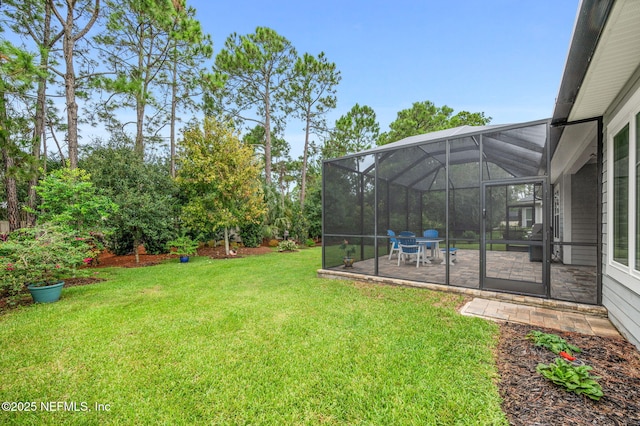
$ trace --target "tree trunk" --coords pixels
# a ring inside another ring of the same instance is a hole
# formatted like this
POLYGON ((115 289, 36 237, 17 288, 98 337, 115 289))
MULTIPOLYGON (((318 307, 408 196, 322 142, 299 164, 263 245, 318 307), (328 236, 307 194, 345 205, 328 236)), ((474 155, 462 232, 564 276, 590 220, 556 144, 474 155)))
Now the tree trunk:
MULTIPOLYGON (((41 78, 38 83, 36 112, 32 152, 33 160, 35 165, 30 178, 28 186, 28 205, 30 209, 35 209, 36 203, 36 197, 35 186, 38 184, 41 147, 45 132, 46 108, 46 78, 41 78)), ((28 213, 27 218, 27 222, 29 226, 35 226, 36 218, 33 213, 28 213)), ((41 62, 42 69, 45 69, 47 60, 44 59, 45 53, 41 62)))
POLYGON ((176 120, 177 87, 177 60, 176 56, 177 54, 174 46, 174 54, 172 68, 172 86, 171 107, 170 130, 170 172, 172 177, 175 178, 176 176, 176 167, 175 163, 176 153, 175 134, 176 120))
POLYGON ((302 167, 301 176, 300 202, 301 213, 303 212, 306 192, 306 180, 307 170, 308 154, 309 144, 310 122, 310 117, 308 113, 307 116, 305 131, 305 142, 304 146, 302 167))
POLYGON ((140 255, 139 251, 139 247, 141 243, 139 236, 136 234, 138 234, 135 230, 134 232, 134 243, 133 241, 134 247, 134 252, 136 264, 139 264, 139 255, 140 255))
POLYGON ((135 153, 141 158, 143 158, 144 154, 143 124, 144 118, 144 105, 142 101, 138 99, 136 103, 136 114, 137 126, 135 142, 135 153))
POLYGON ((272 183, 271 177, 271 127, 270 123, 271 119, 270 114, 270 107, 269 92, 267 88, 265 104, 265 161, 265 181, 268 186, 272 183))
POLYGON ((66 69, 64 78, 65 82, 65 87, 67 114, 67 124, 68 126, 67 135, 69 166, 72 169, 77 168, 78 156, 78 130, 77 126, 78 114, 78 109, 75 92, 76 82, 73 55, 74 57, 75 40, 72 33, 74 18, 73 14, 74 10, 73 7, 67 7, 67 20, 64 29, 63 47, 66 69))
POLYGON ((73 33, 75 21, 74 15, 76 4, 76 0, 66 0, 66 18, 62 17, 58 10, 61 4, 52 0, 48 0, 49 5, 53 13, 59 21, 63 28, 63 52, 66 68, 64 77, 67 113, 67 138, 69 153, 69 167, 73 169, 77 168, 78 158, 78 109, 75 92, 76 86, 76 79, 74 67, 74 51, 76 41, 84 37, 95 22, 99 13, 100 0, 95 0, 95 6, 90 18, 85 27, 76 34, 73 33))
POLYGON ((66 21, 64 25, 63 48, 66 69, 64 77, 67 113, 67 137, 68 149, 69 167, 74 170, 77 166, 78 156, 78 140, 77 117, 78 107, 76 101, 75 91, 76 83, 73 57, 74 57, 75 40, 73 34, 74 10, 71 4, 67 1, 67 14, 66 21))
POLYGON ((6 106, 5 93, 3 89, 0 93, 0 144, 2 155, 4 177, 5 191, 7 206, 7 212, 9 224, 9 232, 14 231, 20 227, 18 202, 17 187, 16 181, 13 175, 13 169, 15 165, 15 161, 11 153, 9 145, 9 134, 5 124, 8 120, 6 106))
MULTIPOLYGON (((28 205, 31 210, 35 209, 36 203, 36 198, 35 185, 37 185, 39 177, 39 167, 41 152, 41 147, 45 139, 46 113, 46 100, 47 76, 39 77, 38 84, 35 122, 34 135, 32 149, 32 154, 36 170, 32 170, 32 175, 29 182, 28 189, 28 205)), ((45 15, 44 19, 42 44, 48 47, 51 42, 50 26, 51 20, 51 8, 49 2, 45 2, 45 15)), ((49 66, 48 60, 49 56, 48 49, 43 49, 41 55, 40 68, 45 71, 49 66)), ((36 216, 32 213, 27 213, 27 222, 28 226, 34 226, 36 221, 36 216)))
POLYGON ((20 221, 18 197, 16 179, 10 175, 10 169, 15 166, 14 159, 8 151, 7 147, 3 147, 2 152, 5 174, 5 183, 7 207, 7 213, 9 225, 9 231, 11 232, 21 227, 20 221))
POLYGON ((225 249, 225 253, 228 257, 230 252, 229 241, 229 232, 227 227, 225 227, 224 232, 225 249))

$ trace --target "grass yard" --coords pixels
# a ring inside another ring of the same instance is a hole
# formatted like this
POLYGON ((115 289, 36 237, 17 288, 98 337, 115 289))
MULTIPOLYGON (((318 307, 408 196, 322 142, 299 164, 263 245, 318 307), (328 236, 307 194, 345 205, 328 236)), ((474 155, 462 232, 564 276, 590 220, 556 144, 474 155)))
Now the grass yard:
POLYGON ((7 424, 290 424, 420 424, 508 424, 501 410, 492 352, 497 344, 498 326, 483 320, 458 315, 454 308, 462 301, 458 295, 316 278, 322 252, 318 248, 292 253, 277 253, 231 260, 196 258, 183 265, 176 261, 147 268, 101 270, 108 281, 64 290, 62 299, 58 303, 20 308, 0 316, 1 365, 0 400, 35 403, 36 412, 0 412, 0 423, 7 424), (59 411, 45 411, 43 405, 59 411))

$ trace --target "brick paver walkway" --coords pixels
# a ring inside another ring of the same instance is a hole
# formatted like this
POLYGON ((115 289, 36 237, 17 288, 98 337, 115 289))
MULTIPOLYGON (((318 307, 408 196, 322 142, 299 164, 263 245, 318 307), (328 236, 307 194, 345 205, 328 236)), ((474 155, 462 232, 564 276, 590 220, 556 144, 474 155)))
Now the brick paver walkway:
POLYGON ((560 330, 607 337, 621 337, 618 331, 607 318, 575 312, 568 312, 549 308, 516 304, 498 300, 493 300, 476 297, 461 309, 462 315, 477 316, 498 321, 508 321, 528 324, 560 330))

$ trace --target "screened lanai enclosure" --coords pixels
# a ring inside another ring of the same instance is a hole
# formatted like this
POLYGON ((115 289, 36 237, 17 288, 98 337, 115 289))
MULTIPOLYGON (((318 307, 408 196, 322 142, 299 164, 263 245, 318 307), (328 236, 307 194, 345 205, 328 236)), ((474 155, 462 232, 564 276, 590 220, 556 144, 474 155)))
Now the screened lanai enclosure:
POLYGON ((325 161, 323 165, 323 269, 327 272, 346 271, 358 274, 537 296, 593 304, 599 303, 595 255, 596 241, 581 243, 554 238, 552 223, 556 218, 553 214, 553 188, 549 180, 550 153, 549 148, 550 130, 549 119, 515 125, 465 126, 412 137, 353 155, 325 161), (578 247, 594 255, 591 260, 566 264, 558 254, 565 245, 578 247), (345 266, 344 255, 356 258, 352 266, 345 266))

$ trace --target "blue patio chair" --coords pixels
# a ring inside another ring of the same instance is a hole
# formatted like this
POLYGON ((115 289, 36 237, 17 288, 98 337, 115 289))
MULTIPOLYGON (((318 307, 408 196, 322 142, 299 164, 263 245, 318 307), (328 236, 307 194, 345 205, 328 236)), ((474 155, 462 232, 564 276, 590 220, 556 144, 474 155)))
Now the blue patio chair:
MULTIPOLYGON (((426 251, 429 250, 431 251, 431 258, 435 258, 438 254, 437 250, 439 247, 439 243, 435 242, 429 242, 423 244, 424 252, 426 257, 426 251)), ((433 229, 428 229, 423 232, 423 237, 429 239, 433 239, 431 240, 438 239, 439 234, 437 230, 433 229)))
POLYGON ((398 256, 399 250, 398 239, 394 237, 396 236, 395 231, 389 230, 388 229, 387 234, 390 238, 391 248, 390 247, 389 259, 390 261, 394 252, 394 250, 398 256))
POLYGON ((403 238, 398 238, 399 243, 398 264, 399 267, 401 260, 405 260, 412 256, 416 256, 416 267, 418 267, 421 261, 424 261, 423 254, 424 253, 420 246, 417 243, 415 238, 403 238))
MULTIPOLYGON (((434 229, 428 229, 423 232, 423 237, 431 239, 438 239, 438 231, 434 229)), ((435 246, 435 243, 430 243, 426 243, 426 248, 429 249, 433 249, 432 244, 435 246)))

